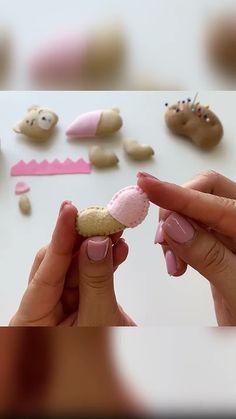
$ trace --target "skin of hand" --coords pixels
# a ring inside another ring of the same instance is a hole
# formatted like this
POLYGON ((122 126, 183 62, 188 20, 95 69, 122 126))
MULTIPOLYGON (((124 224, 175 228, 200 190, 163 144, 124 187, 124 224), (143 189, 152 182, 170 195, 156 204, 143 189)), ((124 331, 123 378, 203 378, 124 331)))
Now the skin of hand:
POLYGON ((213 171, 198 174, 194 179, 182 186, 160 181, 151 175, 142 172, 138 173, 138 184, 147 194, 151 202, 160 207, 160 221, 154 241, 162 245, 166 260, 168 273, 174 276, 181 276, 186 270, 188 264, 195 269, 210 282, 214 302, 217 321, 219 326, 236 326, 236 320, 236 209, 236 183, 213 171))
POLYGON ((128 254, 128 246, 121 236, 121 232, 108 237, 92 237, 85 239, 76 232, 75 226, 77 214, 77 208, 69 201, 64 201, 61 207, 57 221, 50 244, 39 251, 33 264, 29 278, 28 286, 24 294, 19 307, 16 313, 10 322, 9 326, 134 326, 135 324, 124 312, 116 300, 113 280, 114 272, 120 264, 124 262, 128 254))

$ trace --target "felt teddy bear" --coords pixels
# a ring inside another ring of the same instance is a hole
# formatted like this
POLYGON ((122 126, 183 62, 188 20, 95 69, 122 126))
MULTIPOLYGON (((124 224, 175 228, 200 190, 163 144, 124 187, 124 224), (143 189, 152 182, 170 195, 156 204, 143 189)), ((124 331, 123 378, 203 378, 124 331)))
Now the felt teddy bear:
POLYGON ((47 140, 52 135, 54 128, 58 121, 58 117, 55 112, 47 108, 42 107, 34 105, 28 109, 27 113, 23 119, 13 129, 16 133, 26 135, 31 141, 43 142, 47 140))

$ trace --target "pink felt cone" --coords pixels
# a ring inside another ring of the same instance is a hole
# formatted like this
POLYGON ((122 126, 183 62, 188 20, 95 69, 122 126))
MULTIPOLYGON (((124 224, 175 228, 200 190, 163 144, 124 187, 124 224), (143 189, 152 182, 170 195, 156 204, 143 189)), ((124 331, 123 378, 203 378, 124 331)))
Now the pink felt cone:
POLYGON ((80 115, 68 128, 66 131, 66 135, 69 137, 74 138, 92 138, 96 137, 96 133, 99 122, 101 118, 102 112, 102 110, 97 110, 80 115))
POLYGON ((107 206, 108 211, 111 215, 115 219, 127 227, 135 227, 141 223, 145 218, 148 212, 149 205, 149 201, 147 195, 142 189, 135 185, 136 186, 129 186, 117 192, 107 206))

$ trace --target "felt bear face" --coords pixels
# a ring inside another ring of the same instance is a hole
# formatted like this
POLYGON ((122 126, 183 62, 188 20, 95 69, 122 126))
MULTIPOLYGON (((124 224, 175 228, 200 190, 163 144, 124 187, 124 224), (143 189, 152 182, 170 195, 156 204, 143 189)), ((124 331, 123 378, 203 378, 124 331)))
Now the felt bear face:
POLYGON ((17 126, 14 130, 17 133, 23 134, 33 140, 41 141, 45 141, 50 137, 52 133, 54 128, 58 121, 58 116, 52 111, 50 109, 37 106, 33 106, 28 109, 26 116, 19 122, 17 126))

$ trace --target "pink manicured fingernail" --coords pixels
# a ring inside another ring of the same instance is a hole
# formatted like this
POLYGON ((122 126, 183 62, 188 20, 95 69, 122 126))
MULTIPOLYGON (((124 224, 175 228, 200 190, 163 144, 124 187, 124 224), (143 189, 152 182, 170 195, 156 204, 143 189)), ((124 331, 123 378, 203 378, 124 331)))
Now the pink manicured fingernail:
POLYGON ((177 263, 175 255, 172 250, 167 250, 166 254, 165 255, 166 265, 168 274, 171 275, 171 276, 176 274, 177 270, 177 263))
POLYGON ((183 217, 178 214, 174 213, 172 213, 166 220, 163 224, 162 226, 163 230, 167 233, 167 235, 175 241, 179 243, 185 243, 191 240, 193 237, 195 233, 194 227, 183 217))
POLYGON ((63 200, 63 204, 62 202, 59 212, 59 214, 60 214, 65 206, 71 204, 72 202, 73 201, 66 200, 64 202, 63 200))
POLYGON ((150 178, 157 180, 158 180, 157 178, 150 174, 145 172, 138 172, 137 175, 137 177, 141 177, 150 178))
POLYGON ((99 261, 103 260, 106 256, 108 251, 109 243, 109 237, 105 238, 100 236, 96 237, 94 237, 88 240, 87 249, 87 253, 89 258, 93 261, 99 261))
POLYGON ((165 221, 161 220, 158 225, 154 241, 155 244, 162 244, 164 241, 164 233, 162 227, 162 226, 164 222, 165 221))

